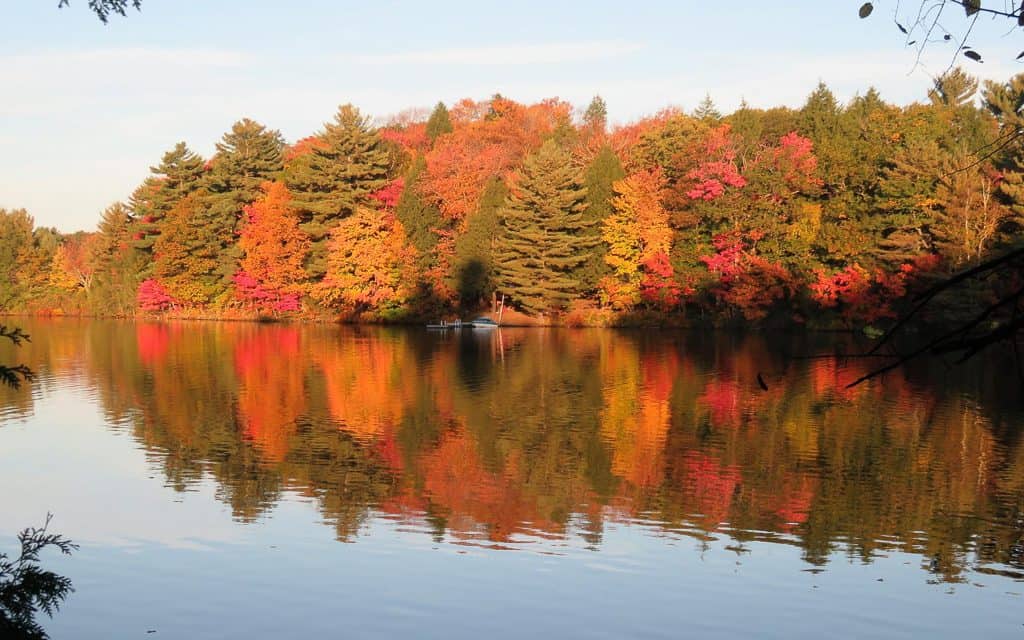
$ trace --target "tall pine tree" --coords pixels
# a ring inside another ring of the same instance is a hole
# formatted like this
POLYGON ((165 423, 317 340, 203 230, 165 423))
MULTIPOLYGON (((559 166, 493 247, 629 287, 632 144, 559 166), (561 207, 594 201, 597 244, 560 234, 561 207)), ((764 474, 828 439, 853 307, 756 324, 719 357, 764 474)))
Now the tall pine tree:
POLYGON ((135 248, 150 255, 156 238, 161 232, 162 222, 167 215, 182 199, 200 188, 205 168, 203 159, 189 149, 185 142, 178 142, 173 149, 164 154, 160 164, 150 169, 152 174, 133 194, 131 201, 133 209, 135 248))
POLYGON ((508 194, 508 189, 500 179, 492 178, 485 188, 477 211, 466 220, 466 230, 455 240, 455 279, 454 288, 459 294, 461 303, 465 306, 471 306, 488 296, 494 289, 493 274, 494 265, 493 256, 493 244, 499 229, 499 220, 498 216, 508 194))
POLYGON ((453 131, 453 127, 448 110, 443 102, 439 102, 435 107, 426 124, 426 134, 431 144, 440 136, 453 131))
POLYGON ((143 265, 141 253, 131 246, 131 210, 119 201, 103 211, 97 229, 95 242, 91 245, 90 258, 94 274, 94 282, 90 292, 90 303, 94 311, 119 316, 130 315, 134 307, 137 287, 140 282, 143 265))
POLYGON ((586 188, 582 185, 569 153, 552 140, 547 140, 536 153, 528 157, 520 171, 516 173, 513 186, 500 214, 502 230, 495 242, 496 281, 502 292, 509 294, 520 307, 529 312, 542 313, 565 308, 582 288, 573 273, 587 258, 587 252, 597 244, 594 236, 584 234, 594 224, 584 218, 586 188))
POLYGON ((205 180, 207 192, 204 199, 206 210, 202 222, 209 226, 208 236, 220 239, 218 271, 225 287, 236 271, 241 253, 235 240, 243 218, 243 208, 261 196, 261 184, 276 177, 283 168, 283 153, 284 143, 280 133, 247 118, 235 123, 216 146, 217 151, 205 180))
POLYGON ((584 218, 589 224, 582 234, 593 238, 596 244, 574 273, 584 292, 595 291, 599 282, 608 272, 608 266, 604 260, 607 248, 603 242, 598 242, 601 232, 601 224, 612 212, 613 184, 625 177, 625 172, 617 155, 610 146, 604 145, 586 169, 584 176, 584 184, 587 190, 586 197, 587 208, 584 212, 584 218))
POLYGON ((388 180, 389 156, 376 130, 372 128, 368 117, 364 117, 355 106, 346 104, 340 107, 333 122, 325 124, 325 130, 318 136, 322 142, 296 158, 285 168, 284 179, 293 198, 293 204, 300 215, 301 227, 310 237, 312 244, 307 270, 314 279, 322 278, 326 268, 327 240, 331 231, 342 218, 352 214, 356 207, 369 202, 369 196, 384 187, 388 180))

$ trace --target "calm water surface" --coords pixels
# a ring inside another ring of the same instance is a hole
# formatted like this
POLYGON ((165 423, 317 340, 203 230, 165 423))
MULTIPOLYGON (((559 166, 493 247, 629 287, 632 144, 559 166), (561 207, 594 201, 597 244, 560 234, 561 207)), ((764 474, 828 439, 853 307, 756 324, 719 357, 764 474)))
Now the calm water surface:
POLYGON ((16 351, 3 344, 0 362, 25 361, 40 379, 22 392, 0 391, 0 549, 10 550, 15 532, 54 513, 53 528, 82 544, 72 558, 47 557, 47 565, 73 578, 77 591, 47 627, 55 638, 470 637, 847 637, 1020 638, 1024 631, 1024 418, 1012 367, 998 355, 955 370, 936 363, 849 390, 844 385, 864 371, 865 361, 798 358, 838 348, 823 338, 737 337, 661 332, 526 330, 441 335, 419 330, 232 324, 166 324, 67 320, 22 322, 34 341, 16 351))

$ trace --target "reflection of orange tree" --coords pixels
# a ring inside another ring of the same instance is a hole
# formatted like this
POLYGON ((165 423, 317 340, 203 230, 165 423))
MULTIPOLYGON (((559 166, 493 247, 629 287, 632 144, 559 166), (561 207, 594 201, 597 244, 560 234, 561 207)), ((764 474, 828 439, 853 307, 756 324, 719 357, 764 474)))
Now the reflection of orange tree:
POLYGON ((379 333, 366 335, 352 334, 321 342, 313 358, 324 375, 325 393, 330 414, 339 426, 363 441, 373 442, 387 430, 392 429, 401 423, 403 412, 414 396, 415 364, 403 334, 384 335, 379 333))
POLYGON ((245 437, 256 443, 267 462, 276 463, 284 459, 289 447, 289 440, 294 433, 297 419, 305 410, 306 396, 300 357, 299 329, 292 327, 272 327, 249 335, 239 341, 235 349, 235 366, 240 384, 238 392, 238 411, 245 437))
POLYGON ((663 450, 670 423, 670 411, 669 398, 678 368, 677 352, 669 351, 659 353, 648 351, 641 356, 635 344, 628 340, 617 340, 610 343, 602 355, 601 376, 605 383, 604 406, 602 413, 601 434, 612 450, 612 471, 640 492, 661 484, 663 474, 663 450))
POLYGON ((438 446, 424 455, 421 462, 425 470, 424 492, 427 498, 441 507, 447 515, 448 527, 456 537, 472 537, 474 527, 484 525, 487 539, 498 542, 509 541, 514 534, 527 531, 526 522, 536 529, 547 530, 555 528, 556 524, 544 520, 536 510, 536 506, 522 491, 520 460, 516 458, 507 459, 497 470, 488 470, 480 458, 478 444, 464 429, 456 429, 445 434, 438 446))
MULTIPOLYGON (((873 381, 848 393, 842 388, 865 362, 794 361, 785 377, 768 375, 769 392, 756 389, 756 372, 781 370, 772 350, 757 338, 698 341, 611 332, 503 331, 504 352, 485 341, 419 341, 415 334, 375 330, 216 324, 138 325, 133 336, 97 324, 32 322, 26 329, 36 338, 21 353, 44 377, 77 376, 94 387, 109 420, 128 425, 177 490, 207 476, 239 519, 255 519, 279 498, 282 485, 314 498, 341 538, 350 539, 372 513, 383 511, 429 522, 435 532, 505 541, 542 532, 560 536, 575 522, 584 522, 586 540, 597 545, 610 504, 675 529, 719 530, 728 521, 729 535, 742 540, 782 533, 813 562, 825 562, 838 548, 865 559, 892 547, 923 555, 944 580, 960 580, 967 563, 990 562, 1024 569, 1020 551, 1019 500, 1024 491, 1024 448, 1014 434, 1021 415, 988 395, 998 382, 986 383, 984 393, 937 378, 934 387, 918 382, 919 373, 873 381), (714 412, 708 400, 720 392, 736 410, 714 412)), ((4 393, 7 408, 33 402, 30 395, 4 393)))

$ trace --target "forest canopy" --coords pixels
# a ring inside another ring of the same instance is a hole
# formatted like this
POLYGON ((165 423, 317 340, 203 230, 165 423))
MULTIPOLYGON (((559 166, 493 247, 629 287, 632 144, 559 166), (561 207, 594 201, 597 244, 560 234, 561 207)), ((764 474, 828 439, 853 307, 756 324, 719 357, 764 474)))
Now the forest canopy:
MULTIPOLYGON (((228 316, 286 315, 399 321, 476 311, 503 294, 509 305, 530 315, 581 323, 608 324, 642 319, 665 321, 809 322, 821 326, 862 326, 897 316, 909 294, 1019 242, 1024 199, 1024 146, 998 142, 1020 128, 1024 75, 983 85, 958 67, 937 78, 924 103, 892 106, 871 88, 842 105, 824 83, 813 89, 800 109, 741 107, 723 116, 709 96, 692 113, 672 107, 627 125, 609 126, 605 102, 598 96, 583 109, 554 98, 526 105, 500 95, 405 113, 380 123, 347 103, 319 131, 290 144, 265 124, 242 118, 225 133, 211 158, 200 157, 183 141, 167 151, 129 198, 102 211, 96 232, 67 234, 36 226, 25 210, 0 210, 0 309, 53 314, 228 316)), ((952 315, 1015 285, 995 278, 943 306, 952 315)))

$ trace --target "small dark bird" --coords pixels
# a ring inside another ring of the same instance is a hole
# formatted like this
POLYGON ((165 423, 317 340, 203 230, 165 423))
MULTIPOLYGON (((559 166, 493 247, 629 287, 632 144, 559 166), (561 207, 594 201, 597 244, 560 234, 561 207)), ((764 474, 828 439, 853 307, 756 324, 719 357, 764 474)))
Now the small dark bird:
POLYGON ((768 386, 764 380, 760 372, 758 372, 757 375, 757 379, 758 383, 762 390, 766 391, 768 390, 768 386))

